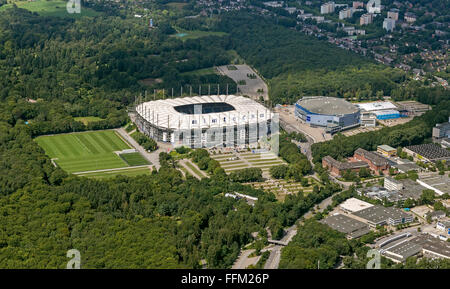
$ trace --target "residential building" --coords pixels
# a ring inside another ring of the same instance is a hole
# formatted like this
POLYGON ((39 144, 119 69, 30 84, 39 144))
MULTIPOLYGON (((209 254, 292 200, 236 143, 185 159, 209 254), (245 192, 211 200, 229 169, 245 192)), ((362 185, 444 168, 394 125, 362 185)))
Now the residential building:
POLYGON ((396 20, 389 18, 385 18, 383 22, 383 28, 389 32, 392 32, 394 30, 395 26, 396 20))
POLYGON ((344 9, 340 11, 339 12, 339 19, 343 20, 344 19, 351 18, 353 15, 353 8, 348 8, 344 9))
POLYGON ((367 14, 363 14, 360 18, 360 25, 367 25, 372 23, 373 19, 373 14, 371 13, 365 13, 367 14))
POLYGON ((322 5, 321 6, 321 14, 329 14, 334 12, 335 10, 335 3, 333 2, 328 2, 322 5))
POLYGON ((387 18, 394 19, 392 20, 398 21, 399 17, 399 10, 394 8, 389 11, 388 10, 387 17, 387 18))
POLYGON ((352 7, 353 9, 364 8, 364 3, 360 1, 353 1, 352 3, 352 7))
POLYGON ((412 23, 416 21, 417 19, 415 14, 410 12, 406 12, 404 16, 404 20, 409 23, 412 23))

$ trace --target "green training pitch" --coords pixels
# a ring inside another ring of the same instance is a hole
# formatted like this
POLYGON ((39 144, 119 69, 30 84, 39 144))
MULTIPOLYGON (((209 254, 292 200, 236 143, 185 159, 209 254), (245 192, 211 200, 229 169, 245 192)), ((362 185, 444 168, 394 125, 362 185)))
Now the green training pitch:
POLYGON ((140 175, 147 175, 151 174, 151 169, 147 167, 142 167, 138 168, 133 168, 122 170, 117 170, 101 172, 93 172, 84 174, 80 174, 77 176, 84 176, 90 178, 103 179, 108 178, 112 178, 118 176, 123 176, 132 177, 140 175))
POLYGON ((128 167, 127 163, 113 152, 131 148, 112 130, 105 130, 103 131, 87 132, 79 133, 63 134, 48 136, 41 136, 36 139, 37 143, 42 147, 50 158, 54 159, 58 166, 69 173, 89 171, 115 168, 128 167))
MULTIPOLYGON (((15 1, 14 3, 18 8, 22 8, 30 11, 35 12, 42 16, 49 16, 64 17, 77 18, 87 16, 95 16, 102 14, 94 10, 86 7, 81 7, 80 13, 75 13, 71 14, 67 12, 66 6, 69 1, 59 0, 55 0, 51 1, 45 0, 36 0, 34 1, 15 1)), ((12 3, 0 6, 0 11, 8 9, 13 7, 12 3)))
POLYGON ((132 153, 120 154, 120 156, 128 165, 133 166, 148 165, 151 163, 145 159, 139 152, 134 152, 136 153, 132 153))

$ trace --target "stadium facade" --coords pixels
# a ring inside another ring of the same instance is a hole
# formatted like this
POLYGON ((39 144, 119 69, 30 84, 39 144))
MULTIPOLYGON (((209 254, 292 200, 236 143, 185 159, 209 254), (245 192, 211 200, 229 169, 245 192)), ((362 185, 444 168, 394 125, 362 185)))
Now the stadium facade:
POLYGON ((360 109, 356 106, 343 99, 331 97, 314 96, 312 97, 304 97, 295 103, 295 115, 312 126, 318 126, 325 127, 327 133, 333 133, 360 125, 360 109))
POLYGON ((157 100, 140 103, 135 107, 136 113, 135 122, 139 130, 156 141, 171 143, 175 146, 186 146, 194 148, 221 146, 225 147, 248 146, 270 136, 276 126, 274 115, 271 111, 262 105, 246 97, 233 95, 209 95, 207 96, 199 96, 157 100))

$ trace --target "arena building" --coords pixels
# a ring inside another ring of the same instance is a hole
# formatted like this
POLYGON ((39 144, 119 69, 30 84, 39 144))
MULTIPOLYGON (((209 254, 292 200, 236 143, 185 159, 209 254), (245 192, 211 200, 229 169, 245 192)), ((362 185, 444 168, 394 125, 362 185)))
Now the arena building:
POLYGON ((360 124, 360 109, 354 105, 341 98, 314 96, 316 97, 305 97, 297 101, 295 105, 295 115, 303 120, 312 126, 319 126, 326 127, 326 131, 329 133, 334 133, 349 128, 357 126, 360 124))
POLYGON ((135 107, 136 113, 135 123, 140 131, 157 141, 171 143, 175 146, 185 146, 198 148, 218 146, 231 147, 238 146, 242 147, 257 143, 261 139, 269 136, 278 127, 272 112, 262 105, 246 97, 233 95, 210 95, 208 96, 199 96, 158 100, 140 103, 135 107))

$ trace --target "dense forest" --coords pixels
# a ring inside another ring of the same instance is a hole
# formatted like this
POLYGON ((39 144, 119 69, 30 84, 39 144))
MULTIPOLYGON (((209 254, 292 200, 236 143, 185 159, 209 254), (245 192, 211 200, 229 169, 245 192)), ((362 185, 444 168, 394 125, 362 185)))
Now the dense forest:
POLYGON ((304 34, 291 28, 276 24, 277 19, 257 16, 240 13, 222 16, 222 21, 217 24, 219 30, 229 32, 233 47, 246 61, 257 69, 269 81, 271 103, 293 103, 303 96, 314 95, 322 95, 342 97, 355 97, 360 100, 369 99, 374 99, 379 95, 389 95, 406 79, 403 71, 383 66, 375 63, 370 59, 345 50, 327 42, 304 34))

